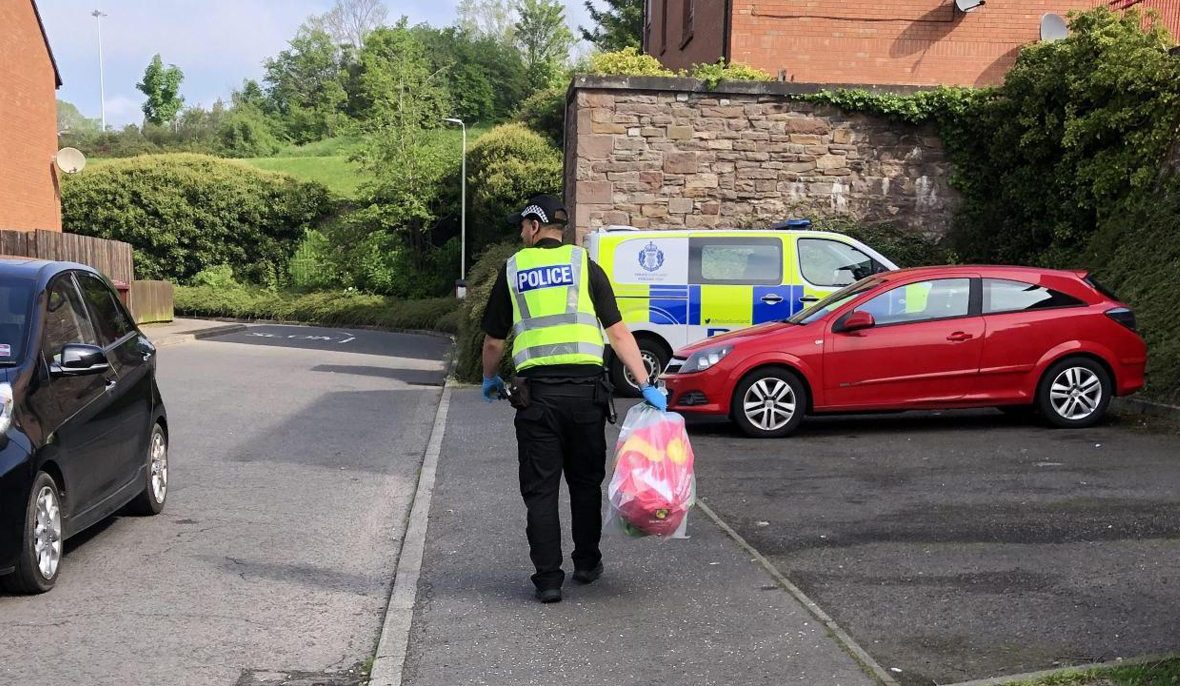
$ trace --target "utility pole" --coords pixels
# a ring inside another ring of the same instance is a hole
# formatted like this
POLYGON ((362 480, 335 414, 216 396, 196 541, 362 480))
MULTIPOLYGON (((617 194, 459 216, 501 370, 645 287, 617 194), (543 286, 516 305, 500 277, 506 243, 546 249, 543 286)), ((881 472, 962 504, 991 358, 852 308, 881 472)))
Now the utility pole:
POLYGON ((100 90, 101 125, 104 133, 107 129, 105 113, 105 88, 103 62, 103 50, 101 26, 101 17, 109 16, 97 9, 96 8, 91 14, 98 21, 98 34, 100 90))

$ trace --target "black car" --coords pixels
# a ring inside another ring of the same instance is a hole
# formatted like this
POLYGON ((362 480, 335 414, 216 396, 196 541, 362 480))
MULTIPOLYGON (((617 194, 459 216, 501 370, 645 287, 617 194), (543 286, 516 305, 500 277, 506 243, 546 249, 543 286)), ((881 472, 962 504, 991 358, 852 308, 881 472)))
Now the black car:
POLYGON ((20 259, 0 259, 0 587, 12 592, 37 593, 51 590, 59 574, 64 540, 126 507, 147 516, 163 510, 168 486, 167 419, 155 376, 155 348, 137 327, 108 281, 89 267, 77 264, 20 259))

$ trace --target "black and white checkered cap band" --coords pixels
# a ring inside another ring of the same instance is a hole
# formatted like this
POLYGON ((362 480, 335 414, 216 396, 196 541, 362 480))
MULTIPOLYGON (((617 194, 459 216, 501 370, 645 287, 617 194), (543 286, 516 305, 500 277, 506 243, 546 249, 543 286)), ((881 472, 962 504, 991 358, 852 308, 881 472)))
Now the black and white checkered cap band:
POLYGON ((540 220, 542 224, 548 224, 549 220, 544 210, 540 207, 536 205, 528 205, 521 213, 522 218, 531 215, 536 215, 540 220))

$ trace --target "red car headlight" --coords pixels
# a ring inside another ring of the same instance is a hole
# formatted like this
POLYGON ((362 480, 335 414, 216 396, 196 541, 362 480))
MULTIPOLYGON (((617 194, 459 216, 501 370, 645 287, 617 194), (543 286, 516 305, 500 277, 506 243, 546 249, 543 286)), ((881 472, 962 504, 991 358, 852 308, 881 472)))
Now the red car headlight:
POLYGON ((720 347, 707 348, 693 353, 687 360, 679 372, 683 374, 698 372, 706 370, 716 365, 733 350, 733 346, 722 346, 720 347))

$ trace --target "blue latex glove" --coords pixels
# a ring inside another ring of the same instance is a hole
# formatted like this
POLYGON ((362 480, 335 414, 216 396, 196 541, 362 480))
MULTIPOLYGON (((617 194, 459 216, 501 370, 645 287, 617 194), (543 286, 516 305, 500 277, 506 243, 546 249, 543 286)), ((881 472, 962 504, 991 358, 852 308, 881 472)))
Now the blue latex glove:
POLYGON ((661 390, 654 386, 647 384, 642 387, 641 391, 644 399, 647 404, 662 412, 667 412, 667 397, 661 390))
POLYGON ((499 375, 491 378, 483 378, 482 391, 483 396, 487 402, 491 403, 500 398, 505 388, 505 383, 499 375))

